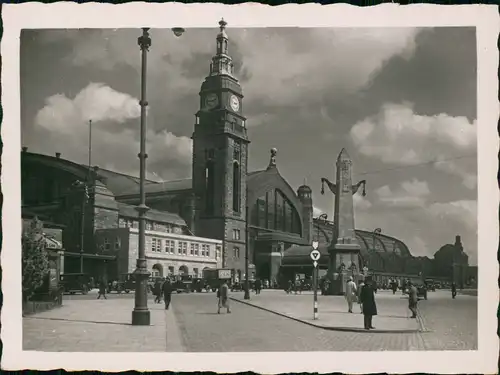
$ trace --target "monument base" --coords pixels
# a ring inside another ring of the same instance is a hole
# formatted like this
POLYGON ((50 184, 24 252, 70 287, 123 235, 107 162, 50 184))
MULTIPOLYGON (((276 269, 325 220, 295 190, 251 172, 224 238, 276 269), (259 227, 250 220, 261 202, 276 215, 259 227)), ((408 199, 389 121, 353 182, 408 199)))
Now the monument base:
POLYGON ((351 244, 335 244, 332 249, 329 250, 330 258, 329 270, 328 271, 330 286, 327 292, 328 295, 345 295, 347 282, 350 276, 357 285, 359 284, 360 275, 359 271, 360 267, 359 261, 360 247, 357 243, 351 244))

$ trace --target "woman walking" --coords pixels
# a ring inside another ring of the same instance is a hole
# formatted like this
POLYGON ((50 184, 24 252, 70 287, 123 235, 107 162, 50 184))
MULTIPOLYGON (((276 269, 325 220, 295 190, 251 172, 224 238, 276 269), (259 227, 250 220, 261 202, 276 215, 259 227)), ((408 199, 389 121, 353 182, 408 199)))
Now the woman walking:
POLYGON ((220 314, 220 310, 221 308, 225 308, 227 309, 227 313, 231 313, 229 303, 229 288, 226 282, 227 281, 223 281, 217 292, 218 302, 218 314, 220 314))

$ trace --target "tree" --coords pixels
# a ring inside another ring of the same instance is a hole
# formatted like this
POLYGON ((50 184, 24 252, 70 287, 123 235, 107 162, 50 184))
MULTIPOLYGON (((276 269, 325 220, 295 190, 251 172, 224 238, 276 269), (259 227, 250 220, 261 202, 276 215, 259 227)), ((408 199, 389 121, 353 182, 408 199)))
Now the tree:
POLYGON ((33 296, 36 290, 41 287, 49 270, 49 264, 46 249, 45 239, 43 233, 43 224, 36 216, 30 224, 29 228, 22 234, 22 286, 23 300, 26 301, 33 296))

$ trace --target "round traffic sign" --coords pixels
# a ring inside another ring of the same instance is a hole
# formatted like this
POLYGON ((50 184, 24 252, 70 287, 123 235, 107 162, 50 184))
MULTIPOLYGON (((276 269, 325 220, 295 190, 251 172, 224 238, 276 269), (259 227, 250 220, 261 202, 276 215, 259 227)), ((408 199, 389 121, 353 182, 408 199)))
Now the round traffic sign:
POLYGON ((310 252, 310 256, 313 261, 318 261, 320 259, 321 253, 317 250, 315 249, 310 252))

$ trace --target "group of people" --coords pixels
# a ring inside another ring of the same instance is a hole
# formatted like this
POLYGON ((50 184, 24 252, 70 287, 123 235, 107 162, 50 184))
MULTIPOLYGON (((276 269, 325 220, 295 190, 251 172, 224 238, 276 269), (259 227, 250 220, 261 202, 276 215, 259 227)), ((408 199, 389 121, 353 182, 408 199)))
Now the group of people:
MULTIPOLYGON (((367 276, 364 281, 360 281, 359 286, 357 286, 352 277, 349 277, 346 286, 345 298, 346 298, 349 313, 353 313, 353 306, 355 302, 358 302, 360 307, 360 311, 364 316, 364 329, 368 330, 370 329, 374 329, 372 322, 373 316, 377 316, 377 307, 375 299, 375 288, 373 284, 373 280, 371 276, 367 276)), ((412 314, 411 318, 417 318, 417 309, 418 299, 417 288, 413 283, 409 282, 408 289, 409 302, 408 307, 412 314)))
POLYGON ((168 310, 171 302, 171 297, 173 290, 173 286, 170 279, 168 277, 164 279, 157 279, 153 287, 153 294, 155 297, 154 303, 161 303, 163 297, 165 305, 165 309, 168 310))
POLYGON ((375 300, 375 290, 371 276, 366 277, 365 281, 361 280, 358 287, 351 276, 347 280, 345 296, 348 306, 348 312, 353 314, 353 306, 356 301, 359 303, 360 311, 364 316, 364 329, 368 330, 370 329, 374 329, 372 322, 373 316, 377 315, 377 308, 375 300))

